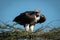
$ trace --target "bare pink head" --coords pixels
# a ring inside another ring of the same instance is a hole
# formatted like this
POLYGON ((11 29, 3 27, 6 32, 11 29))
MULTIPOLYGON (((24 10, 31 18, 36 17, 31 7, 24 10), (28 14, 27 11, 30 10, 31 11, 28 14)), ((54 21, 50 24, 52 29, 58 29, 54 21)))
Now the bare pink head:
POLYGON ((37 12, 37 15, 40 15, 40 9, 36 9, 35 12, 37 12))
POLYGON ((38 13, 40 13, 40 9, 38 9, 34 10, 38 13))

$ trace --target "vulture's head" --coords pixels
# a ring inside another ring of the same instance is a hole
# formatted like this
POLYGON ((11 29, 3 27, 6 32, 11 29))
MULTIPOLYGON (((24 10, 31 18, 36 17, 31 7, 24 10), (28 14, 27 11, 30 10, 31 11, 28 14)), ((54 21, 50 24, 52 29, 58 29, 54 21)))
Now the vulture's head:
POLYGON ((39 17, 40 15, 40 10, 36 9, 35 12, 36 17, 39 17))

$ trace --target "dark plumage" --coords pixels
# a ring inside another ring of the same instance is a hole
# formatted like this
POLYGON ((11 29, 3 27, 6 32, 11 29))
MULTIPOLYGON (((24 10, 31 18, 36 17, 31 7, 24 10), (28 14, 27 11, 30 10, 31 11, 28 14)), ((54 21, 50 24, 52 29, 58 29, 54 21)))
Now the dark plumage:
MULTIPOLYGON (((45 22, 46 19, 44 15, 38 14, 38 12, 34 11, 28 11, 24 12, 17 16, 13 21, 21 25, 25 25, 24 26, 28 24, 33 25, 37 24, 37 23, 41 23, 45 22), (40 17, 40 18, 36 23, 35 21, 35 16, 38 17, 40 17), (39 15, 40 15, 41 16, 39 16, 39 15)), ((30 27, 30 26, 29 25, 29 27, 30 27)))

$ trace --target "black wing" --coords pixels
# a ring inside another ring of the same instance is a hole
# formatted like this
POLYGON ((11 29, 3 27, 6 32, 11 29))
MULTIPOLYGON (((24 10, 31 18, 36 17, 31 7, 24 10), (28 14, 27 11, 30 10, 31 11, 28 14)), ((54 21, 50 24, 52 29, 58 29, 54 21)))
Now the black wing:
POLYGON ((42 23, 46 21, 46 17, 44 15, 40 15, 40 18, 38 22, 36 23, 42 23))
POLYGON ((32 11, 25 11, 27 12, 22 13, 16 17, 13 21, 17 22, 17 23, 22 25, 26 24, 30 23, 29 24, 33 22, 34 23, 33 21, 35 20, 34 13, 36 12, 32 11))

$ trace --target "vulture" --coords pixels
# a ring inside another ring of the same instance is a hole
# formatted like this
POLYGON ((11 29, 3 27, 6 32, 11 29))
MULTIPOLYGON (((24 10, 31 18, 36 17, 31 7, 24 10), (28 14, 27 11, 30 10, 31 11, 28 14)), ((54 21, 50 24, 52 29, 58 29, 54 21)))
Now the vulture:
POLYGON ((34 11, 26 11, 22 13, 19 14, 21 15, 16 16, 13 21, 13 22, 17 22, 16 23, 24 26, 25 30, 29 32, 29 31, 33 32, 33 27, 34 29, 35 24, 40 23, 42 23, 46 21, 46 17, 44 15, 40 13, 40 10, 36 10, 34 11))

